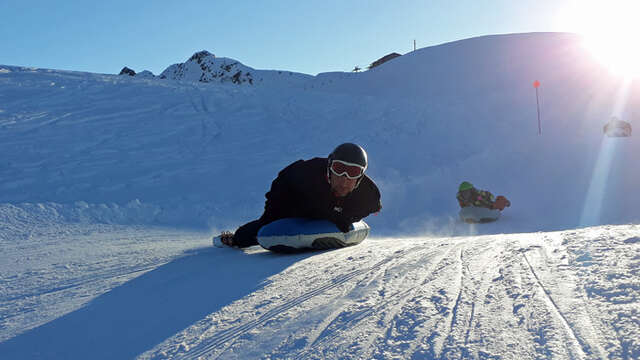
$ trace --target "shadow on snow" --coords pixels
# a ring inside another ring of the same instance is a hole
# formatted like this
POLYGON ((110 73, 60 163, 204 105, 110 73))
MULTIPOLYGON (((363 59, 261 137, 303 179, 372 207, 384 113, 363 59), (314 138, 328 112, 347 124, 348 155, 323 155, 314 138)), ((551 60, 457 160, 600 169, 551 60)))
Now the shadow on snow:
POLYGON ((264 252, 249 254, 229 249, 204 249, 178 259, 129 281, 98 297, 83 307, 48 323, 33 329, 0 344, 0 354, 7 359, 118 359, 133 358, 225 306, 263 287, 267 278, 280 272, 292 264, 313 254, 280 255, 264 252))

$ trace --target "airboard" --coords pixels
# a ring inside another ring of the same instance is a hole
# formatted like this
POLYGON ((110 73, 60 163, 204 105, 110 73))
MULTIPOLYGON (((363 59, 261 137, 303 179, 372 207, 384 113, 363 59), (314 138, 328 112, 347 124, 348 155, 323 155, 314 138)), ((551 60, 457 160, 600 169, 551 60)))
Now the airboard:
POLYGON ((500 217, 501 212, 497 209, 491 209, 483 207, 468 206, 461 209, 459 213, 460 217, 464 222, 471 223, 485 223, 495 221, 500 217))
POLYGON ((323 220, 300 218, 287 218, 275 221, 262 227, 258 233, 257 239, 259 244, 264 248, 272 251, 281 252, 295 252, 314 249, 319 250, 338 248, 360 244, 369 234, 371 228, 362 220, 351 225, 351 229, 346 233, 341 232, 331 221, 323 220))

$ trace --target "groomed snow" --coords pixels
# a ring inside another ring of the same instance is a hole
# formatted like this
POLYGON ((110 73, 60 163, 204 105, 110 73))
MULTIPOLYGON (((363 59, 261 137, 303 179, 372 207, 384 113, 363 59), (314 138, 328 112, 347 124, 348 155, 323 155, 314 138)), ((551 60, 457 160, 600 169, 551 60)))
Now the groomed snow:
POLYGON ((606 138, 601 129, 613 115, 632 124, 640 109, 639 85, 613 77, 589 57, 574 34, 537 33, 482 37, 421 49, 361 74, 331 73, 289 81, 275 75, 257 85, 217 84, 27 68, 0 64, 0 286, 0 359, 267 359, 335 358, 470 359, 556 358, 563 359, 640 358, 640 226, 637 155, 640 151, 638 137, 606 138), (243 250, 210 247, 210 236, 260 216, 265 192, 277 171, 296 159, 327 155, 336 144, 354 141, 368 149, 371 164, 368 172, 382 190, 383 211, 366 219, 372 228, 372 237, 358 246, 327 252, 279 255, 254 247, 243 250), (499 222, 470 226, 457 220, 456 188, 463 179, 512 200, 499 222), (540 80, 542 132, 539 136, 533 80, 540 80))

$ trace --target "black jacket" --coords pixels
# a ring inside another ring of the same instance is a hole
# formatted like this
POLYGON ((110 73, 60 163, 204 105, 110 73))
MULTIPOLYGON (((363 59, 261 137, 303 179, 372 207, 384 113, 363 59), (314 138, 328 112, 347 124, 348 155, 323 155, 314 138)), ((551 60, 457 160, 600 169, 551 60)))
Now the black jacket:
POLYGON ((370 214, 381 210, 380 194, 378 188, 370 178, 365 175, 359 185, 348 195, 342 198, 335 197, 331 192, 330 185, 327 179, 328 158, 314 158, 306 161, 299 160, 284 168, 272 183, 270 191, 266 193, 265 211, 260 220, 264 224, 283 218, 294 217, 324 219, 334 222, 342 232, 348 231, 349 225, 362 219, 370 214))

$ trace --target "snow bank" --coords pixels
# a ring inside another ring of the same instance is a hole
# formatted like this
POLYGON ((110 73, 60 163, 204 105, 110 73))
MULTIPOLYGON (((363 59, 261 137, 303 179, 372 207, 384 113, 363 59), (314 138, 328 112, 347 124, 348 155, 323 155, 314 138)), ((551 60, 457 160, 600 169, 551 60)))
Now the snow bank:
POLYGON ((157 222, 162 211, 158 206, 142 203, 138 200, 134 200, 124 205, 119 205, 114 203, 106 204, 90 204, 80 201, 71 204, 43 203, 0 204, 0 222, 5 224, 14 223, 89 223, 122 224, 151 223, 157 222))

